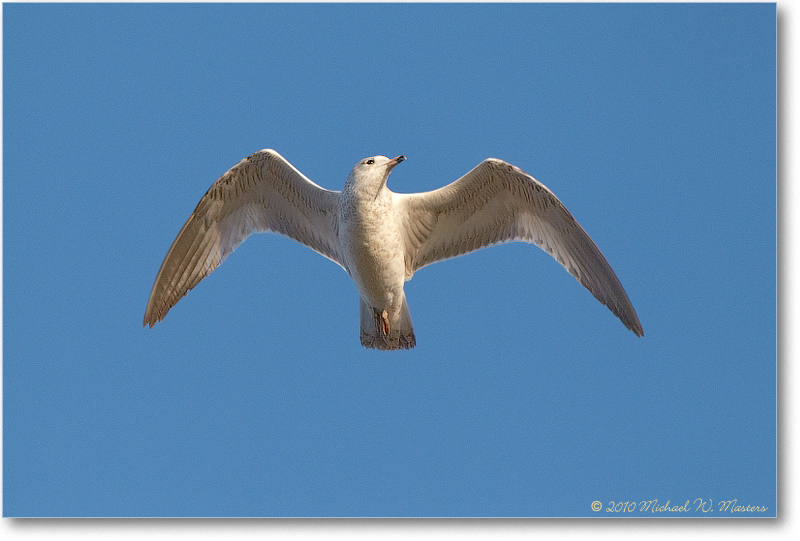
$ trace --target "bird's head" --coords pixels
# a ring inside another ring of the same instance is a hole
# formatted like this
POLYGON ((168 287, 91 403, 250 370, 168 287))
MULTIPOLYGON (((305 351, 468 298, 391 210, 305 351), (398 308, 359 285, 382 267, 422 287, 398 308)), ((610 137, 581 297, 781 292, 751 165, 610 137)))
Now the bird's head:
POLYGON ((358 189, 369 191, 378 191, 385 186, 386 182, 391 171, 397 164, 405 160, 405 156, 401 155, 391 159, 385 156, 380 155, 361 159, 354 167, 348 176, 347 183, 358 189))

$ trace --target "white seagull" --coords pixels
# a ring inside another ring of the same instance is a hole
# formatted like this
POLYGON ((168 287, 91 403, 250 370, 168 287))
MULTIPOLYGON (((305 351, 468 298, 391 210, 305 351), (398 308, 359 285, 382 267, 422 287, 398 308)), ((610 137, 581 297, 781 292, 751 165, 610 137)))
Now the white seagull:
POLYGON ((424 266, 499 243, 522 241, 535 244, 553 257, 634 333, 643 337, 643 330, 629 298, 602 253, 561 202, 548 188, 515 166, 498 159, 488 158, 455 182, 434 191, 412 194, 393 193, 386 186, 390 171, 406 157, 374 156, 360 160, 352 169, 341 192, 327 190, 312 182, 273 149, 260 150, 235 165, 214 183, 200 201, 168 251, 155 280, 144 315, 144 325, 154 326, 192 288, 208 275, 253 232, 281 233, 307 246, 341 266, 354 281, 360 295, 360 335, 362 346, 386 350, 414 348, 415 339, 403 284, 424 266))

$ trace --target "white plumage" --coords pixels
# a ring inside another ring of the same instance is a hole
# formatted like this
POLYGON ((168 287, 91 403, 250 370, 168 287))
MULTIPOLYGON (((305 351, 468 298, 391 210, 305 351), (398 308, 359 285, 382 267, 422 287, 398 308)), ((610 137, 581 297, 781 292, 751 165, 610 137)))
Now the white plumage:
POLYGON ((499 159, 487 159, 453 183, 433 191, 414 194, 394 194, 385 185, 392 168, 406 158, 377 156, 360 160, 349 175, 341 192, 326 190, 313 183, 276 152, 268 149, 256 152, 230 169, 207 191, 169 249, 153 285, 144 318, 144 325, 155 325, 193 287, 216 268, 250 233, 270 231, 292 237, 343 267, 355 282, 360 294, 361 341, 364 346, 382 349, 401 349, 415 347, 415 337, 402 285, 421 267, 494 244, 515 241, 534 243, 555 259, 638 336, 644 335, 637 315, 617 277, 591 239, 553 193, 527 173, 499 159))

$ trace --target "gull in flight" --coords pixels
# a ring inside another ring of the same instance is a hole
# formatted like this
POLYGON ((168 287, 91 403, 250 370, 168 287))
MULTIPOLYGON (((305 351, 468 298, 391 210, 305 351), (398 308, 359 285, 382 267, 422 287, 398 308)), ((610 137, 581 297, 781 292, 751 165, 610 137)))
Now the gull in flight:
POLYGON ((341 266, 355 282, 360 296, 360 340, 365 347, 389 350, 414 348, 415 338, 403 285, 421 267, 496 244, 517 241, 533 243, 552 256, 637 336, 643 336, 643 330, 631 302, 607 260, 562 203, 548 188, 520 169, 499 159, 489 158, 451 184, 429 192, 410 194, 393 193, 386 186, 390 171, 406 157, 374 156, 360 160, 350 173, 341 192, 324 189, 311 181, 274 150, 264 149, 244 159, 219 178, 204 195, 168 251, 152 287, 144 317, 145 326, 161 321, 174 305, 213 270, 253 232, 274 232, 293 238, 341 266))

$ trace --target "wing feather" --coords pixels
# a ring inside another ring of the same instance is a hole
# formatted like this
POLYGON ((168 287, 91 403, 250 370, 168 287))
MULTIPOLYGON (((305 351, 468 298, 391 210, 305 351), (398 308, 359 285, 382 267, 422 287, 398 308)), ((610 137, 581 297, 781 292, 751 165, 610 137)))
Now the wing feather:
POLYGON ((501 160, 487 159, 455 182, 434 191, 416 194, 395 194, 396 202, 405 211, 397 213, 404 236, 407 280, 416 270, 435 262, 468 253, 486 246, 515 241, 523 241, 537 245, 557 261, 638 336, 643 336, 642 328, 632 304, 614 272, 595 244, 562 203, 548 188, 520 169, 501 160))
POLYGON ((313 183, 274 150, 266 149, 257 152, 237 164, 218 179, 204 195, 170 247, 157 275, 149 297, 144 317, 144 325, 152 326, 163 319, 168 311, 190 290, 213 271, 238 245, 254 232, 274 232, 290 237, 343 266, 338 244, 338 192, 324 189, 313 183))

